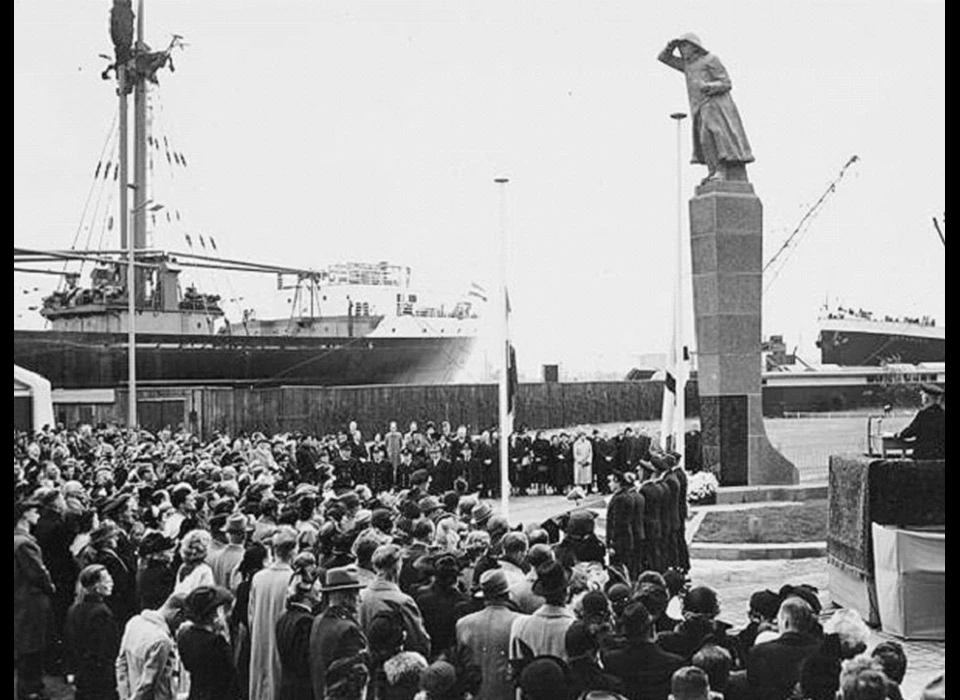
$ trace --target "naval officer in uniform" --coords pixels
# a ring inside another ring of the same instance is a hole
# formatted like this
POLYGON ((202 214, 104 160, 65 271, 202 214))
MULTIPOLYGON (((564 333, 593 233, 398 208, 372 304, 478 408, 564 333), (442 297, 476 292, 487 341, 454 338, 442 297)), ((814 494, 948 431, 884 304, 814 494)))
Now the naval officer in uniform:
POLYGON ((896 437, 913 446, 912 457, 917 460, 933 460, 945 458, 945 411, 942 405, 945 390, 936 384, 923 384, 920 389, 921 395, 921 407, 911 423, 898 433, 896 437))

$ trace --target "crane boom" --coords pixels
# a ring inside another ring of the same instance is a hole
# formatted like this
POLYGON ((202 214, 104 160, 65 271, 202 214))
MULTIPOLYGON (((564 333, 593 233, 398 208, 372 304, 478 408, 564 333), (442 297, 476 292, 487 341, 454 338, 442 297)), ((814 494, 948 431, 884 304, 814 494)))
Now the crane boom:
POLYGON ((823 193, 813 205, 809 207, 791 233, 762 269, 765 274, 778 260, 782 261, 780 267, 774 271, 773 276, 767 284, 767 288, 775 280, 787 258, 785 257, 790 250, 792 246, 807 229, 813 217, 823 205, 836 190, 837 186, 851 166, 859 161, 859 156, 854 153, 843 166, 836 178, 831 181, 823 193))

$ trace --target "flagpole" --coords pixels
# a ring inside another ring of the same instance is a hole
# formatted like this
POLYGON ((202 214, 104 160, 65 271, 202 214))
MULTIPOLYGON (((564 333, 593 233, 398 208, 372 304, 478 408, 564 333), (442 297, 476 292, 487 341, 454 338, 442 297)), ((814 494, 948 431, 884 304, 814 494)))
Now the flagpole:
POLYGON ((509 470, 509 441, 512 430, 510 423, 509 404, 509 318, 507 294, 508 254, 507 213, 507 185, 509 181, 506 177, 498 177, 493 181, 498 185, 499 195, 499 243, 500 249, 499 272, 499 307, 502 314, 498 341, 500 361, 499 392, 499 449, 501 505, 501 514, 509 519, 509 499, 510 493, 509 470))
POLYGON ((676 375, 676 399, 674 415, 674 451, 680 455, 679 463, 685 467, 685 392, 688 375, 686 352, 683 328, 684 315, 683 294, 683 255, 682 173, 681 150, 681 122, 687 115, 681 112, 676 112, 669 115, 676 122, 676 198, 677 226, 675 246, 675 259, 676 268, 674 312, 674 339, 672 344, 675 353, 674 364, 676 375))

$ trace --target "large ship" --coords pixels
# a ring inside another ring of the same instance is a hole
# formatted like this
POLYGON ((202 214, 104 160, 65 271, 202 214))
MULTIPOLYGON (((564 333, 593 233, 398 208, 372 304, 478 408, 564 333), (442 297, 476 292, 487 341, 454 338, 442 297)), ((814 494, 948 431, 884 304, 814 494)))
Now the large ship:
MULTIPOLYGON (((142 21, 134 38, 135 15, 130 0, 114 0, 109 24, 116 57, 104 75, 116 74, 119 99, 118 159, 103 180, 119 186, 118 206, 109 218, 121 222, 118 250, 35 251, 15 248, 15 269, 38 263, 77 263, 93 267, 87 286, 76 271, 66 272, 60 288, 41 302, 46 329, 14 331, 14 363, 48 378, 55 389, 110 389, 128 383, 131 340, 135 348, 135 377, 140 386, 217 385, 342 385, 453 382, 470 354, 478 333, 479 311, 485 296, 475 284, 441 301, 427 299, 411 283, 411 269, 386 262, 333 264, 316 269, 299 269, 223 259, 204 248, 204 254, 170 252, 148 247, 147 222, 160 207, 149 198, 148 162, 161 142, 149 133, 148 94, 180 41, 176 36, 165 51, 152 51, 143 39, 142 21), (284 315, 262 317, 247 308, 235 322, 227 322, 220 297, 180 283, 184 267, 261 273, 278 276, 278 293, 286 292, 289 309, 284 315), (127 133, 127 96, 134 98, 132 140, 127 133), (128 178, 127 141, 133 140, 133 177, 128 178)), ((167 161, 182 162, 182 154, 166 152, 167 161)))
POLYGON ((838 307, 833 309, 824 309, 819 318, 819 330, 817 345, 820 349, 821 363, 825 365, 856 366, 878 366, 890 364, 912 364, 945 362, 945 328, 930 317, 895 318, 890 316, 876 316, 868 311, 838 307))

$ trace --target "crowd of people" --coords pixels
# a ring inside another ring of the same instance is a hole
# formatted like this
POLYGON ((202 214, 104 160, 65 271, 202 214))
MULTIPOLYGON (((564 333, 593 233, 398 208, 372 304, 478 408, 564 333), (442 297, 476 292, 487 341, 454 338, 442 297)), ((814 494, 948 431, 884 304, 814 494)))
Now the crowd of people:
POLYGON ((807 698, 811 700, 897 698, 907 659, 896 643, 881 644, 865 657, 867 629, 859 618, 838 614, 821 625, 817 590, 803 584, 758 592, 750 600, 750 625, 738 631, 722 621, 717 591, 691 583, 685 541, 685 476, 674 455, 626 432, 597 463, 575 447, 586 435, 570 441, 571 471, 558 480, 556 450, 536 456, 537 439, 516 438, 511 446, 511 476, 540 474, 541 460, 549 460, 545 478, 512 488, 608 491, 605 536, 597 535, 594 511, 578 507, 538 523, 510 523, 483 498, 495 491, 497 468, 489 466, 496 435, 472 438, 464 431, 391 431, 367 445, 353 424, 336 436, 320 440, 306 435, 219 437, 204 443, 184 431, 149 434, 105 426, 15 434, 15 682, 21 698, 44 698, 43 675, 64 675, 79 700, 145 698, 284 700, 602 700, 677 700, 807 698))

